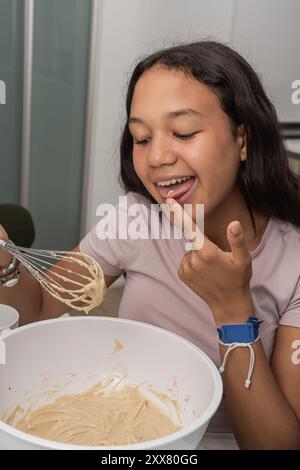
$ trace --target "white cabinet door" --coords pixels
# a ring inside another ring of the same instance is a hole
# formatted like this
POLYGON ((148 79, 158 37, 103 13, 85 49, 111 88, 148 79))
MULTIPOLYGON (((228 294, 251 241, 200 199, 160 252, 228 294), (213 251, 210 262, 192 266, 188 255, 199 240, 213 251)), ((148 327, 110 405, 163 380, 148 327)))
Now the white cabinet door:
POLYGON ((300 0, 294 0, 237 0, 236 5, 233 33, 232 44, 254 67, 262 76, 264 85, 276 108, 280 121, 285 122, 300 122, 300 104, 292 103, 292 95, 295 90, 291 87, 293 82, 300 79, 300 0))

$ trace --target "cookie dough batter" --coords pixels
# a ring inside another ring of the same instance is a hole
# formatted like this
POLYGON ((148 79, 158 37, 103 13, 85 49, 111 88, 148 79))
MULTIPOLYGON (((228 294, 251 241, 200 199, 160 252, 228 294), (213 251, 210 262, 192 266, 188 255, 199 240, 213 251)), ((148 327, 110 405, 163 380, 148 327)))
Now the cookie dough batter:
POLYGON ((100 383, 82 394, 64 396, 58 399, 54 403, 35 410, 29 410, 18 422, 15 427, 22 431, 47 439, 71 444, 97 446, 104 445, 121 445, 138 443, 158 438, 175 432, 180 429, 161 409, 141 394, 137 387, 127 385, 118 391, 104 392, 100 383))
POLYGON ((38 271, 30 271, 45 290, 56 299, 64 303, 75 310, 82 311, 87 314, 94 308, 100 305, 102 302, 107 290, 103 271, 95 259, 80 252, 53 252, 48 252, 54 257, 70 264, 72 269, 68 269, 59 263, 55 265, 49 270, 41 275, 38 271), (69 278, 61 273, 68 273, 69 278), (71 279, 69 275, 73 275, 71 279))

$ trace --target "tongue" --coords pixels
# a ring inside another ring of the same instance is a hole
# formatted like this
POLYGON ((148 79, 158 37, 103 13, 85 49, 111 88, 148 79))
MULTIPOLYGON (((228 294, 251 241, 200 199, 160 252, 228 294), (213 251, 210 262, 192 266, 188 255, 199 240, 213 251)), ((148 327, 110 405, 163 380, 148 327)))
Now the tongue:
POLYGON ((181 183, 178 183, 175 185, 166 186, 162 187, 158 186, 159 191, 162 198, 165 198, 170 197, 175 198, 175 199, 180 197, 188 191, 192 186, 194 182, 195 178, 193 177, 181 183), (171 190, 173 192, 169 195, 168 195, 171 190))

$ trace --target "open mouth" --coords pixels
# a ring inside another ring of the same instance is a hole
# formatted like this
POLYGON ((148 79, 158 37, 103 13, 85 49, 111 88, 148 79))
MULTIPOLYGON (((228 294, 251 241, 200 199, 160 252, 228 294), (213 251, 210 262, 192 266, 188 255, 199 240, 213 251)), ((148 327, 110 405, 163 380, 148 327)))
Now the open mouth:
POLYGON ((165 186, 156 185, 159 192, 162 198, 165 199, 169 197, 176 199, 178 203, 184 202, 190 195, 197 183, 197 177, 191 176, 187 180, 173 184, 165 186))

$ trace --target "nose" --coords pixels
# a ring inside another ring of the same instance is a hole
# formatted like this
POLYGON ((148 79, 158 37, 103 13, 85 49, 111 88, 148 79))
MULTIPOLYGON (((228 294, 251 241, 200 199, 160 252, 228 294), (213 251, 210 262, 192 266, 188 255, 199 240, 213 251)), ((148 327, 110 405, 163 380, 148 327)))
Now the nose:
POLYGON ((177 162, 177 158, 176 153, 170 144, 167 139, 159 138, 155 138, 157 139, 152 139, 149 150, 148 157, 148 163, 150 167, 159 167, 165 165, 172 165, 177 162))

